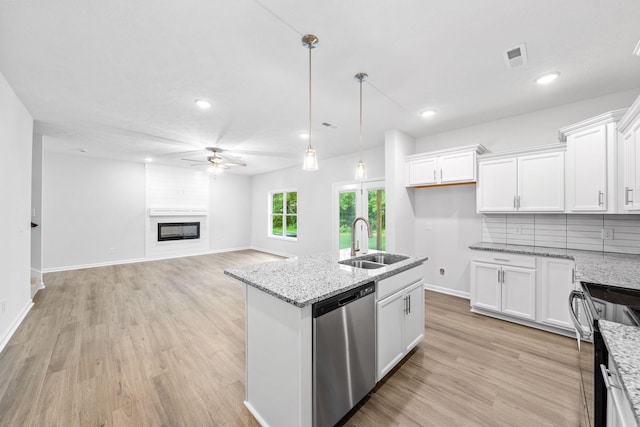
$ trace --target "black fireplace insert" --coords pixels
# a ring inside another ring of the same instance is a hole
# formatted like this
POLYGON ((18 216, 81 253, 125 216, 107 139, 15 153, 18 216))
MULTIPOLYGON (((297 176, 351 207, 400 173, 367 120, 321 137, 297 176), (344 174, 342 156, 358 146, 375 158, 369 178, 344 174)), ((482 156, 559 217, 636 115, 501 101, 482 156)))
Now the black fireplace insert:
POLYGON ((200 222, 174 222, 172 223, 158 223, 158 227, 157 240, 160 241, 187 240, 192 239, 200 239, 200 222))

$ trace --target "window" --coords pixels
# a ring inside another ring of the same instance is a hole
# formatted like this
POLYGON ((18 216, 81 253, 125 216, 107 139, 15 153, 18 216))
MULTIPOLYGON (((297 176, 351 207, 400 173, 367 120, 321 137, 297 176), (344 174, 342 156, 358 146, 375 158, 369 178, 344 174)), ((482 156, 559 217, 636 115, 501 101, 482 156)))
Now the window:
POLYGON ((293 240, 297 240, 297 191, 283 191, 270 194, 269 202, 270 206, 269 233, 270 237, 279 237, 293 240))

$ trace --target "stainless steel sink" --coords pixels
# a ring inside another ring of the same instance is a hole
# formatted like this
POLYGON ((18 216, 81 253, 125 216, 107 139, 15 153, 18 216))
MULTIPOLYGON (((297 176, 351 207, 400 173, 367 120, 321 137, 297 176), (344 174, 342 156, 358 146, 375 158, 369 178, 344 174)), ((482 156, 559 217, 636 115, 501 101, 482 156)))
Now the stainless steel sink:
POLYGON ((389 254, 382 254, 374 253, 368 255, 359 257, 356 259, 349 259, 338 262, 341 264, 347 265, 358 268, 367 269, 375 269, 380 268, 408 259, 408 256, 389 254))
POLYGON ((402 255, 386 254, 381 254, 373 253, 358 259, 373 262, 386 265, 390 265, 407 259, 410 257, 402 255))
POLYGON ((348 259, 349 260, 339 261, 340 264, 348 265, 353 267, 365 269, 375 269, 385 267, 385 264, 378 263, 360 259, 356 260, 348 259))

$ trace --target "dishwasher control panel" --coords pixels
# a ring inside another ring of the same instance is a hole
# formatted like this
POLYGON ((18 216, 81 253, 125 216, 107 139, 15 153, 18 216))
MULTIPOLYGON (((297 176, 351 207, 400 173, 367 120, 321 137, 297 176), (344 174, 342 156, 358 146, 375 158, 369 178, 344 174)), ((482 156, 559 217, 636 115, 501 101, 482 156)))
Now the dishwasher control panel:
POLYGON ((366 288, 360 290, 360 297, 363 297, 370 294, 375 293, 375 284, 371 283, 373 284, 369 284, 366 288))

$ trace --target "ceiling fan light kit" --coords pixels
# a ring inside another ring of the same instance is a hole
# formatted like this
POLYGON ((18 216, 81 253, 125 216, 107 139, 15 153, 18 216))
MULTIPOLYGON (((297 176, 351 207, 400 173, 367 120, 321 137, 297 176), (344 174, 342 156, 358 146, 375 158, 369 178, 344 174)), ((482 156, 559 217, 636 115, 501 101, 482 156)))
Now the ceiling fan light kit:
POLYGON ((318 38, 310 33, 302 37, 302 43, 304 47, 308 48, 309 54, 309 120, 308 143, 303 163, 303 171, 314 171, 318 169, 318 162, 316 152, 312 145, 311 137, 312 133, 312 80, 311 53, 312 49, 316 48, 318 44, 318 38))
POLYGON ((367 80, 368 76, 366 73, 358 73, 353 77, 359 82, 360 88, 360 92, 359 103, 360 107, 359 120, 359 137, 360 159, 357 165, 355 175, 355 180, 365 180, 367 176, 366 166, 362 159, 363 157, 363 146, 362 129, 363 117, 362 90, 362 86, 363 82, 367 80))

